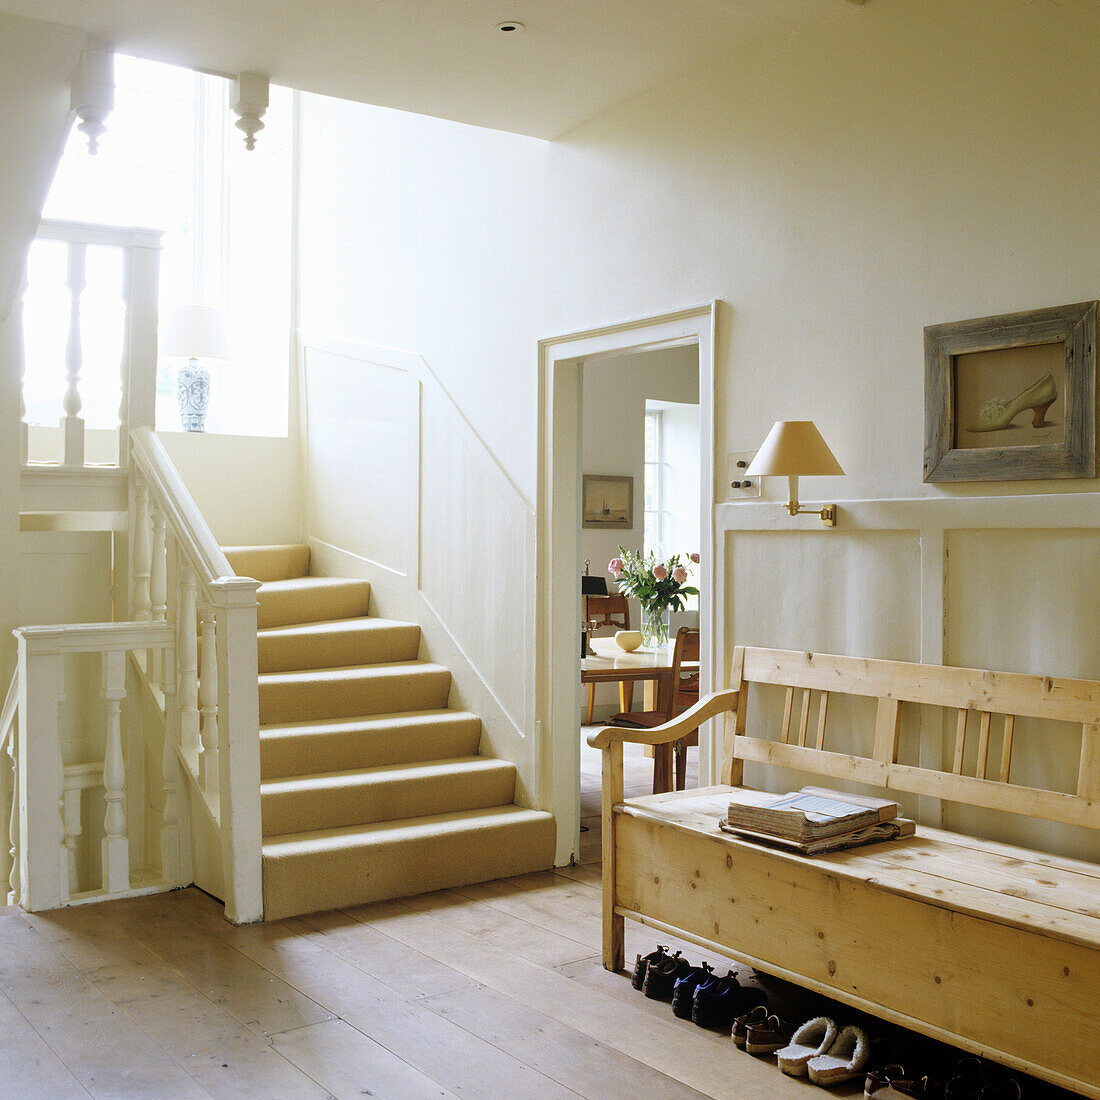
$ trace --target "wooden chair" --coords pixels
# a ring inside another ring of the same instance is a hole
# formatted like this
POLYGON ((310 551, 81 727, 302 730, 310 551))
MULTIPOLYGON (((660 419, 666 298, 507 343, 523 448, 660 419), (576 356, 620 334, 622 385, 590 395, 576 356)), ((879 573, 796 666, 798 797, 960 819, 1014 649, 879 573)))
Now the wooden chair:
MULTIPOLYGON (((604 596, 592 595, 584 597, 585 620, 592 625, 593 630, 605 627, 613 627, 617 630, 630 630, 629 608, 626 596, 618 594, 604 596)), ((631 710, 633 684, 623 681, 620 685, 620 704, 625 712, 631 710)), ((596 684, 591 681, 588 686, 586 725, 591 725, 593 720, 595 690, 596 684)))
MULTIPOLYGON (((700 631, 683 626, 677 633, 673 654, 671 679, 672 687, 664 707, 653 711, 623 712, 611 716, 608 724, 637 728, 654 728, 672 719, 699 700, 699 674, 697 670, 687 673, 682 672, 682 664, 689 662, 698 662, 700 654, 700 631)), ((694 731, 668 745, 654 747, 653 794, 670 791, 671 765, 675 760, 675 790, 684 790, 686 782, 687 748, 698 745, 698 730, 694 731)))

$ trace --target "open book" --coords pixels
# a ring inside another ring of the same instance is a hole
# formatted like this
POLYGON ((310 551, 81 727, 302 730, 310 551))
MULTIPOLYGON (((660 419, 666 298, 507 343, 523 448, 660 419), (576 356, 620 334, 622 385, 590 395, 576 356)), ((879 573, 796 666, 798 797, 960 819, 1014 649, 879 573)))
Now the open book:
POLYGON ((816 787, 806 787, 799 791, 770 796, 762 802, 757 794, 751 802, 739 800, 735 794, 729 805, 726 821, 731 830, 744 830, 794 842, 802 846, 814 841, 854 832, 898 817, 901 807, 893 801, 816 787))

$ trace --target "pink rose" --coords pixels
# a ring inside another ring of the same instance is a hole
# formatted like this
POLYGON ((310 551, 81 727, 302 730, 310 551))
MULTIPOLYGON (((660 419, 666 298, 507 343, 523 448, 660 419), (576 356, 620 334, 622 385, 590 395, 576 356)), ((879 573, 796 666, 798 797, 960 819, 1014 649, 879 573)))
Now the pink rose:
POLYGON ((674 568, 672 575, 673 580, 678 584, 684 584, 687 579, 687 571, 683 566, 674 568))
POLYGON ((698 564, 700 561, 700 553, 691 553, 690 556, 690 560, 694 563, 698 564))
POLYGON ((652 569, 652 574, 656 580, 663 581, 668 575, 668 571, 664 564, 658 564, 652 569))
POLYGON ((621 559, 616 557, 611 560, 608 565, 608 570, 617 580, 623 570, 623 563, 621 559))

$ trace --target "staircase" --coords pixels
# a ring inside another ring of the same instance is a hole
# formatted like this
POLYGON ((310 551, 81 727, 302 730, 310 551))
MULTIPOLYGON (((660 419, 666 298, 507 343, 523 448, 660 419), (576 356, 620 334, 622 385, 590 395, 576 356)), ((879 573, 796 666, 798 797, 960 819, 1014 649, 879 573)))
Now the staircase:
POLYGON ((418 625, 369 617, 370 584, 364 581, 310 575, 308 545, 226 548, 225 554, 236 574, 259 579, 258 646, 264 916, 268 920, 408 895, 549 868, 553 863, 555 824, 550 813, 521 808, 514 803, 516 775, 513 764, 477 755, 482 724, 476 715, 448 708, 452 675, 446 667, 419 660, 420 632, 418 625))

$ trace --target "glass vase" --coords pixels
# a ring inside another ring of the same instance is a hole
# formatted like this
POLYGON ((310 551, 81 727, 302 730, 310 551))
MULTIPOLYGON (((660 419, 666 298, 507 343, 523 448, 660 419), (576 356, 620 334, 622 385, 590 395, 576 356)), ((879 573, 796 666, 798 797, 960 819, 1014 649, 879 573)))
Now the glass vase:
POLYGON ((648 607, 643 604, 641 622, 642 646, 648 648, 666 647, 669 639, 670 611, 668 607, 648 607))

